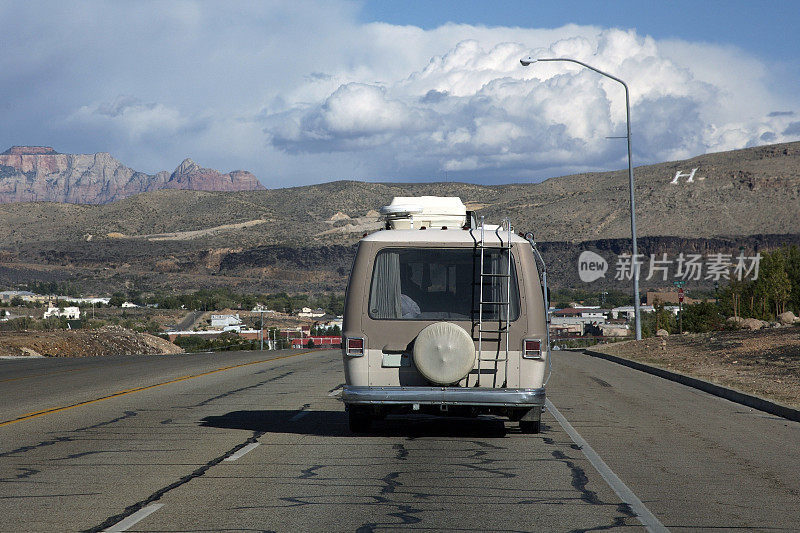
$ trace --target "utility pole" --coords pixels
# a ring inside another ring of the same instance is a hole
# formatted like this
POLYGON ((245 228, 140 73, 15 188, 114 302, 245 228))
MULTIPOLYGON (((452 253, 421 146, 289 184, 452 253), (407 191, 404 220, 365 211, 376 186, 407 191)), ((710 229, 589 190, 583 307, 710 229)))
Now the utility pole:
POLYGON ((260 322, 261 322, 259 334, 260 340, 260 350, 263 351, 264 340, 263 335, 263 326, 264 328, 263 319, 263 308, 260 308, 260 322))
POLYGON ((683 286, 685 283, 685 281, 675 281, 674 285, 678 287, 679 312, 679 333, 681 334, 683 333, 682 328, 682 312, 684 297, 684 291, 683 286))

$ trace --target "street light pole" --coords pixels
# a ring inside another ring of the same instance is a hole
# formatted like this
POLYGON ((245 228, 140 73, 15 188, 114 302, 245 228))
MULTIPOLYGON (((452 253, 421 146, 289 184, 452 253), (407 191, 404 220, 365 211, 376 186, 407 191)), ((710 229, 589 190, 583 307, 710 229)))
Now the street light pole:
POLYGON ((642 339, 639 285, 639 257, 638 253, 635 209, 634 180, 631 147, 631 128, 630 113, 629 90, 627 85, 623 80, 580 61, 569 58, 549 58, 535 59, 530 56, 519 61, 524 66, 528 66, 535 62, 552 61, 570 62, 575 63, 598 73, 622 84, 625 90, 627 133, 626 137, 627 143, 630 207, 632 250, 632 259, 635 323, 635 332, 637 341, 642 339))

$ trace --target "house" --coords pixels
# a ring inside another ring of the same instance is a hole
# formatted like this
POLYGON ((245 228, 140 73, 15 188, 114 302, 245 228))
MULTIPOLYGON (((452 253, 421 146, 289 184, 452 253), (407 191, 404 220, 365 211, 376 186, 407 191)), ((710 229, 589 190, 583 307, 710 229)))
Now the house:
POLYGON ((565 323, 551 323, 550 328, 550 332, 553 338, 577 337, 584 335, 584 324, 580 322, 575 322, 571 323, 567 322, 565 323))
POLYGON ((622 337, 629 336, 631 333, 629 326, 626 324, 621 324, 610 323, 606 324, 602 324, 599 326, 601 330, 603 336, 610 337, 622 337))
POLYGON ((34 296, 34 293, 27 291, 22 291, 11 290, 0 292, 0 301, 5 302, 10 302, 13 298, 18 297, 21 299, 28 297, 34 296))
POLYGON ((239 316, 239 314, 211 314, 211 327, 215 329, 220 329, 227 330, 230 328, 240 327, 242 325, 242 321, 239 316))
POLYGON ((319 322, 317 327, 325 327, 330 328, 336 326, 340 328, 343 326, 343 319, 339 317, 333 318, 328 320, 319 322))
POLYGON ((604 320, 609 310, 602 309, 598 307, 580 307, 582 308, 577 308, 580 312, 580 316, 583 318, 587 318, 597 320, 604 320))
POLYGON ((601 309, 598 307, 571 307, 569 308, 559 309, 552 312, 551 324, 552 328, 557 334, 570 335, 582 335, 586 334, 587 326, 598 326, 605 323, 607 310, 601 309))
POLYGON ((555 310, 552 315, 556 317, 577 317, 595 320, 602 320, 606 318, 607 310, 600 309, 598 306, 587 306, 583 307, 573 307, 555 310))
MULTIPOLYGON (((611 317, 614 319, 620 318, 633 319, 635 314, 634 306, 622 306, 611 309, 611 317)), ((652 312, 656 311, 652 305, 641 305, 639 310, 643 313, 652 312)))
POLYGON ((77 297, 59 296, 58 299, 67 302, 79 304, 98 305, 108 305, 110 301, 110 298, 98 297, 89 297, 81 298, 77 297))
POLYGON ((302 310, 297 313, 297 317, 304 317, 317 318, 322 317, 326 314, 324 310, 320 308, 314 309, 307 307, 303 307, 302 310))
POLYGON ((69 320, 78 320, 80 317, 80 311, 79 307, 65 307, 61 308, 57 307, 49 307, 45 312, 43 316, 44 320, 51 317, 63 317, 69 320))
POLYGON ((126 301, 122 303, 120 307, 123 308, 136 308, 140 307, 140 306, 134 303, 127 301, 126 301))

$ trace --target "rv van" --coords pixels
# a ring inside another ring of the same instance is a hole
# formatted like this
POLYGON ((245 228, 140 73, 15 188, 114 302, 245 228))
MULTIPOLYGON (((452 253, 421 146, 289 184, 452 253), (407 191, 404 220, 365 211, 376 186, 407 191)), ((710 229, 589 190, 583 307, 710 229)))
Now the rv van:
POLYGON ((516 421, 523 433, 538 433, 545 400, 545 386, 549 373, 548 313, 546 269, 531 234, 516 235, 508 219, 491 226, 468 211, 458 197, 398 197, 380 210, 386 228, 364 237, 359 244, 347 287, 343 328, 343 355, 346 383, 342 395, 352 432, 368 431, 373 420, 392 413, 414 413, 457 416, 498 415, 516 421))

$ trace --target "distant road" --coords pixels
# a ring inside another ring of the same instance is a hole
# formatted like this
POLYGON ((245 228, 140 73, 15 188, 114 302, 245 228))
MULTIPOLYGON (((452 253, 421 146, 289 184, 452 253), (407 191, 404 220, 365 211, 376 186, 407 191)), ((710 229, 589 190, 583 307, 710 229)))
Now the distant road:
POLYGON ((175 326, 175 331, 186 331, 193 327, 196 321, 200 319, 204 313, 203 311, 193 311, 188 313, 180 323, 175 326))
POLYGON ((555 353, 554 374, 547 390, 554 409, 544 415, 541 435, 519 435, 515 424, 492 420, 387 418, 366 436, 351 436, 338 394, 344 379, 339 351, 287 351, 74 359, 0 360, 0 531, 98 531, 102 529, 140 531, 382 531, 402 529, 433 531, 492 531, 645 530, 627 502, 633 497, 650 516, 650 530, 800 530, 800 425, 738 405, 613 363, 566 351, 555 353), (587 456, 604 471, 605 480, 587 456))

